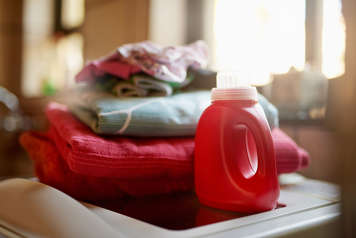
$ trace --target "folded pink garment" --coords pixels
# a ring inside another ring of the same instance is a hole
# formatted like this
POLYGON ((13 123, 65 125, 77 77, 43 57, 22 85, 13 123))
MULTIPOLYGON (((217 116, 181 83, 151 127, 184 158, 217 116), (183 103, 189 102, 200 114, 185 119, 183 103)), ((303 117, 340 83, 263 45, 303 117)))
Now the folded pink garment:
POLYGON ((274 143, 276 156, 277 170, 278 174, 285 173, 290 173, 295 172, 303 168, 308 166, 310 158, 309 154, 305 150, 301 148, 288 136, 282 131, 278 128, 274 128, 272 131, 272 136, 274 143))
POLYGON ((89 82, 93 82, 96 78, 104 76, 105 74, 109 74, 123 79, 129 79, 130 75, 140 72, 141 70, 139 67, 120 61, 120 58, 118 52, 115 52, 110 55, 102 58, 88 63, 76 76, 76 81, 79 82, 84 81, 89 82))
POLYGON ((73 172, 85 175, 104 177, 130 179, 148 179, 161 178, 174 179, 192 176, 193 166, 194 140, 192 137, 186 138, 164 138, 146 139, 122 137, 101 137, 93 133, 92 130, 72 116, 65 106, 57 103, 51 103, 47 108, 46 113, 50 123, 49 138, 53 140, 61 155, 66 161, 69 167, 73 172))
POLYGON ((102 76, 106 73, 120 78, 127 79, 130 75, 141 71, 158 79, 169 82, 176 83, 183 86, 186 79, 188 66, 198 68, 207 66, 207 45, 201 40, 185 46, 178 46, 162 47, 153 43, 148 41, 124 45, 118 48, 117 51, 110 55, 101 59, 93 61, 86 65, 76 77, 76 81, 78 82, 82 81, 91 82, 97 77, 102 76))

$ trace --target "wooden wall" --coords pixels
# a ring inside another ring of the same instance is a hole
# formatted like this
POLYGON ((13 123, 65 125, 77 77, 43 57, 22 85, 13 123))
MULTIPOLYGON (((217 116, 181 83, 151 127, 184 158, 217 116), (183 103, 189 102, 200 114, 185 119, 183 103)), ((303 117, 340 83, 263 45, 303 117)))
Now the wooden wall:
POLYGON ((82 31, 84 39, 84 58, 87 60, 98 58, 109 53, 122 44, 126 43, 142 41, 148 39, 149 13, 149 0, 132 0, 128 1, 112 0, 87 0, 85 10, 85 22, 82 31))
POLYGON ((356 237, 356 161, 356 43, 356 0, 343 0, 343 12, 345 20, 346 30, 345 72, 345 77, 340 82, 341 86, 339 91, 335 95, 335 101, 340 104, 336 113, 338 117, 334 122, 336 128, 338 133, 339 150, 338 159, 342 160, 343 164, 343 168, 340 174, 342 178, 342 201, 343 221, 342 219, 344 233, 339 235, 342 237, 356 237))
POLYGON ((9 0, 0 0, 0 85, 5 87, 16 94, 20 93, 21 89, 21 81, 22 59, 22 35, 23 37, 22 28, 23 0, 7 1, 9 0))

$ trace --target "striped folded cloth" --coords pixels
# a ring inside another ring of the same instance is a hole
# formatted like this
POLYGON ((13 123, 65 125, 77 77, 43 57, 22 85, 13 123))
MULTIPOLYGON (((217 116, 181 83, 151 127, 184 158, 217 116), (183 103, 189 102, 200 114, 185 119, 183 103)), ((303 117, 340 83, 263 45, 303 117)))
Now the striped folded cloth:
MULTIPOLYGON (((80 94, 77 102, 72 103, 69 107, 73 114, 93 130, 97 134, 134 136, 139 137, 161 137, 194 136, 197 124, 202 113, 211 103, 211 94, 210 90, 195 90, 175 94, 168 97, 161 97, 119 98, 109 94, 85 91, 80 94)), ((261 95, 259 95, 258 100, 265 112, 267 120, 271 128, 278 126, 278 110, 261 95)))

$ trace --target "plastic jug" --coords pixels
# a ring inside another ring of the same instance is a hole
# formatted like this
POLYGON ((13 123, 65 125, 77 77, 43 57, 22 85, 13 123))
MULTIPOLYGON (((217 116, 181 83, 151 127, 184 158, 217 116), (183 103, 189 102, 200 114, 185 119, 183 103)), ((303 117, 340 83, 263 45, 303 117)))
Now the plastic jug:
POLYGON ((255 87, 239 85, 235 74, 221 73, 217 77, 217 88, 212 89, 212 103, 203 113, 197 127, 195 142, 195 190, 200 202, 205 205, 226 210, 251 213, 275 209, 279 195, 279 186, 277 176, 275 154, 270 129, 263 110, 257 101, 257 92, 255 87))

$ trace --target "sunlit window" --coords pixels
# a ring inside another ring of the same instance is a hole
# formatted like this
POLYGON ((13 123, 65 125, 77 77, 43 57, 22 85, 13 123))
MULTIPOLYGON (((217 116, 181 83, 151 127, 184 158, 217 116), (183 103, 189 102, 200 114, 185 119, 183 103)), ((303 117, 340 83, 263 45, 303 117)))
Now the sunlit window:
POLYGON ((84 0, 62 0, 62 7, 61 11, 62 13, 61 17, 62 25, 66 28, 72 28, 77 27, 83 23, 84 19, 84 4, 85 6, 84 0))
POLYGON ((50 95, 57 91, 69 86, 74 85, 74 76, 83 67, 83 44, 84 40, 82 34, 76 30, 82 23, 84 16, 84 0, 63 0, 60 18, 60 24, 62 29, 54 29, 56 17, 54 9, 56 1, 52 0, 26 0, 24 3, 24 21, 23 52, 23 71, 22 90, 24 95, 29 96, 50 95), (71 31, 71 33, 64 33, 63 28, 71 31))
POLYGON ((344 21, 342 16, 341 7, 341 2, 338 0, 323 0, 323 17, 322 40, 322 71, 326 77, 331 78, 339 76, 344 73, 344 63, 345 41, 345 28, 344 21))
MULTIPOLYGON (((250 83, 261 85, 269 83, 271 74, 279 74, 288 72, 292 67, 298 70, 303 70, 305 63, 305 32, 306 2, 299 0, 271 0, 267 1, 259 0, 251 0, 242 2, 234 0, 215 0, 214 31, 214 47, 212 67, 217 70, 231 70, 249 73, 250 77, 250 83)), ((322 55, 322 72, 329 78, 342 74, 344 70, 343 60, 345 36, 341 13, 340 2, 337 0, 324 0, 323 5, 322 43, 321 47, 322 55)))

